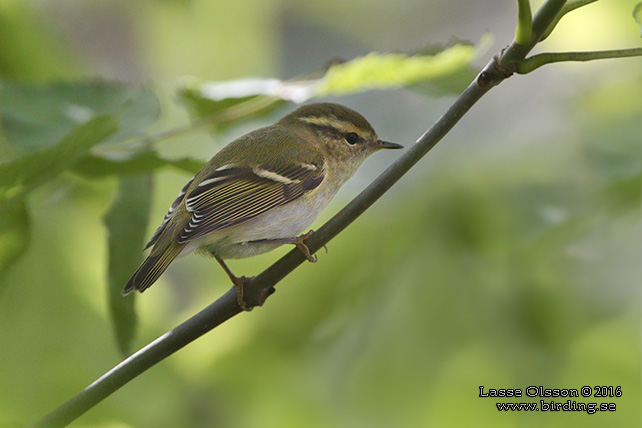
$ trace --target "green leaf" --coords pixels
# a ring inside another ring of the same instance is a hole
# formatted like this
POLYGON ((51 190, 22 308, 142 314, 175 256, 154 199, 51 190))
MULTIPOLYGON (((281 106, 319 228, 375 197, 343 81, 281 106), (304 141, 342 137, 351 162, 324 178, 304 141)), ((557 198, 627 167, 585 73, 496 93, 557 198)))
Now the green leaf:
POLYGON ((72 168, 73 171, 84 176, 91 178, 117 174, 127 174, 149 172, 165 166, 171 166, 191 174, 198 172, 203 167, 204 162, 187 157, 176 159, 168 159, 161 157, 155 150, 135 153, 128 152, 116 157, 99 156, 90 154, 85 156, 78 160, 72 168))
POLYGON ((262 86, 258 89, 250 82, 264 82, 265 80, 257 79, 227 82, 221 84, 196 82, 193 78, 190 83, 185 83, 179 91, 179 97, 188 107, 193 116, 208 121, 214 130, 219 132, 228 127, 248 119, 263 116, 268 114, 285 103, 282 99, 268 95, 262 86), (234 87, 243 87, 242 92, 236 92, 234 87), (248 92, 247 85, 255 89, 248 92))
POLYGON ((136 175, 124 175, 119 178, 119 189, 115 198, 104 219, 108 232, 109 259, 108 268, 108 290, 110 306, 110 311, 114 325, 115 334, 120 351, 125 355, 129 354, 136 329, 137 321, 134 305, 135 299, 130 296, 126 298, 121 295, 121 291, 129 278, 135 271, 142 260, 142 248, 144 247, 150 211, 153 182, 150 174, 138 174, 136 175))
POLYGON ((0 79, 0 129, 18 155, 29 153, 53 145, 77 126, 95 117, 110 114, 119 118, 120 129, 102 143, 117 142, 139 135, 142 130, 156 120, 160 111, 159 101, 153 92, 145 88, 106 82, 60 83, 40 86, 20 83, 0 79))
POLYGON ((211 121, 217 130, 241 120, 270 112, 286 102, 302 103, 315 98, 342 95, 376 89, 393 89, 408 87, 437 95, 458 93, 474 78, 476 71, 470 66, 476 55, 490 44, 490 36, 485 36, 477 47, 464 43, 458 43, 446 49, 442 48, 430 54, 426 52, 416 54, 390 53, 374 53, 345 62, 333 65, 326 72, 284 81, 277 79, 244 79, 222 82, 204 82, 193 78, 185 81, 179 91, 180 98, 189 106, 192 113, 197 118, 211 121))
POLYGON ((453 79, 454 76, 466 75, 465 83, 469 82, 473 72, 470 65, 475 53, 475 48, 469 45, 458 44, 435 55, 410 55, 398 53, 372 53, 345 63, 332 66, 320 82, 315 91, 315 96, 341 95, 375 89, 393 89, 453 79))
POLYGON ((117 121, 112 116, 102 116, 94 119, 75 128, 57 144, 22 157, 11 162, 0 164, 0 199, 10 199, 15 196, 26 193, 34 188, 51 180, 71 166, 92 147, 105 139, 117 130, 117 121))
POLYGON ((3 277, 6 272, 18 259, 26 250, 29 242, 29 217, 24 198, 19 197, 8 200, 0 200, 0 293, 3 288, 3 277))
POLYGON ((638 2, 635 6, 633 10, 633 16, 635 20, 641 27, 641 38, 642 36, 642 2, 638 2))

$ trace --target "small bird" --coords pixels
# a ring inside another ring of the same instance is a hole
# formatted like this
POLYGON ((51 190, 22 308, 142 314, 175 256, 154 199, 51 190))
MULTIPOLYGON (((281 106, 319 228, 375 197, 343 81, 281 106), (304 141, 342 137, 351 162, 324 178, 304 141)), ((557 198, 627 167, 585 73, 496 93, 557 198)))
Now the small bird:
POLYGON ((298 108, 285 116, 273 125, 258 129, 236 139, 218 152, 182 189, 145 248, 152 248, 151 253, 132 276, 122 291, 123 296, 134 290, 143 292, 155 282, 177 256, 188 254, 195 249, 216 259, 236 286, 239 306, 246 310, 242 288, 249 278, 235 276, 225 264, 224 259, 244 258, 268 252, 283 244, 294 244, 312 262, 316 261, 304 242, 313 231, 300 235, 318 216, 346 181, 351 178, 369 155, 381 149, 399 149, 401 145, 381 140, 367 120, 354 110, 335 103, 312 103, 298 108))

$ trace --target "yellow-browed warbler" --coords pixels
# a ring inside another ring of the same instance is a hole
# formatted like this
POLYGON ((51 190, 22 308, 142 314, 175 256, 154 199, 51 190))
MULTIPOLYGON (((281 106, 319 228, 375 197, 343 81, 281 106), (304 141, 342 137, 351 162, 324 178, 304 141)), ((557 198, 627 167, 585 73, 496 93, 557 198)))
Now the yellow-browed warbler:
POLYGON ((153 284, 177 256, 188 253, 195 249, 215 257, 237 287, 239 305, 245 309, 243 298, 243 285, 247 278, 234 276, 224 263, 224 259, 244 258, 264 253, 285 243, 296 245, 310 261, 315 261, 304 242, 311 232, 300 235, 317 217, 347 180, 353 176, 366 158, 377 150, 402 148, 402 145, 381 140, 367 120, 354 110, 335 103, 313 103, 298 108, 274 124, 249 133, 235 140, 221 150, 184 186, 146 247, 152 247, 151 253, 133 275, 123 290, 123 295, 135 290, 142 292, 153 284))

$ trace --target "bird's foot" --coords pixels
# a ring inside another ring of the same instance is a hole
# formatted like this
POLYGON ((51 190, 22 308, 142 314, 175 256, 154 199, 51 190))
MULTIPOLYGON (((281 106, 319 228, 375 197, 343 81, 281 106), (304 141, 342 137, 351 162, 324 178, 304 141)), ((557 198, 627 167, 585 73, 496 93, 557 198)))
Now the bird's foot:
POLYGON ((247 307, 244 298, 244 286, 254 277, 248 277, 244 276, 238 277, 231 275, 230 278, 236 288, 237 292, 237 303, 242 310, 246 311, 250 311, 253 309, 247 307))
MULTIPOLYGON (((314 233, 314 230, 311 230, 306 233, 301 235, 294 238, 292 243, 299 249, 309 262, 314 263, 318 262, 318 258, 315 254, 311 254, 309 249, 304 242, 307 239, 314 233)), ((327 253, 327 247, 326 250, 327 253)))
MULTIPOLYGON (((313 263, 317 262, 318 259, 316 255, 311 254, 310 250, 304 242, 306 240, 314 233, 314 230, 311 230, 306 233, 295 237, 289 238, 261 239, 263 240, 248 241, 248 244, 261 243, 288 244, 292 244, 296 246, 306 258, 309 261, 313 263)), ((327 254, 327 248, 324 244, 324 248, 327 254)))
MULTIPOLYGON (((213 253, 212 254, 224 270, 236 288, 237 292, 237 302, 240 308, 245 311, 251 311, 252 308, 248 308, 244 299, 244 286, 254 277, 248 277, 244 276, 238 277, 232 273, 223 260, 219 257, 213 253)), ((259 301, 259 306, 263 304, 269 295, 271 295, 274 291, 266 292, 264 296, 260 296, 259 301)))

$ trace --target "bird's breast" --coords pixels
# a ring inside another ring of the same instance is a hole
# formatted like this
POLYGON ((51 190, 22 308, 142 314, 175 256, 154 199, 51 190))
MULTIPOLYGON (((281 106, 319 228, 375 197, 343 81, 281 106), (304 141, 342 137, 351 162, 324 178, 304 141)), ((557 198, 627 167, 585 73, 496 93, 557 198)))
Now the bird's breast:
POLYGON ((254 218, 234 226, 214 232, 190 243, 190 247, 197 248, 202 252, 213 253, 224 259, 250 257, 270 251, 281 245, 272 243, 254 243, 250 241, 256 241, 295 237, 306 231, 327 205, 338 190, 328 186, 321 186, 291 202, 273 209, 254 218))

